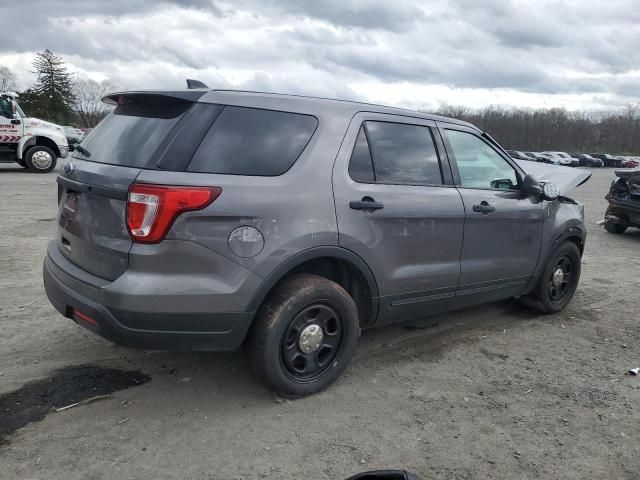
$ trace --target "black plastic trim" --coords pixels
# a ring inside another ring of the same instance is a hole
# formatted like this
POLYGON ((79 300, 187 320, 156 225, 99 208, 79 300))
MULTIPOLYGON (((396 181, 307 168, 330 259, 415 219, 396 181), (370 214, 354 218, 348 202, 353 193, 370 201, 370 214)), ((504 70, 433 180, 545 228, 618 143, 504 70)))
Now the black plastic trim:
POLYGON ((368 325, 373 323, 377 317, 378 309, 378 300, 379 292, 376 280, 370 268, 363 259, 351 251, 341 247, 333 246, 324 246, 320 247, 315 247, 296 254, 281 264, 270 274, 266 278, 247 306, 247 310, 253 311, 257 311, 272 288, 284 277, 298 266, 310 260, 327 257, 341 259, 349 262, 356 267, 366 280, 371 296, 371 318, 366 323, 368 325))
POLYGON ((68 189, 78 192, 87 192, 108 198, 111 198, 121 200, 127 200, 128 196, 128 191, 99 186, 92 185, 75 181, 58 175, 56 182, 68 189))

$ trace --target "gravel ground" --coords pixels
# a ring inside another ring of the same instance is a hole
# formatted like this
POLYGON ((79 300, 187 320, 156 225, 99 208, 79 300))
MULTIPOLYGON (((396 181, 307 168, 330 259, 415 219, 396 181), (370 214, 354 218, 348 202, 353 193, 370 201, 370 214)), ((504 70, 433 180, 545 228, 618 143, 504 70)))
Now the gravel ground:
POLYGON ((228 354, 151 353, 120 348, 91 334, 59 315, 47 301, 42 287, 41 266, 46 244, 55 232, 56 197, 55 172, 39 176, 5 164, 0 171, 0 395, 17 389, 29 381, 50 377, 57 368, 84 364, 141 371, 153 379, 146 384, 113 393, 109 399, 54 413, 15 432, 0 447, 0 479, 148 479, 171 478, 200 479, 342 479, 363 469, 404 468, 426 479, 510 478, 639 479, 640 475, 640 377, 624 375, 629 368, 639 366, 640 231, 631 229, 623 236, 609 235, 595 223, 603 216, 606 204, 604 197, 614 173, 609 169, 594 170, 593 179, 573 193, 586 205, 588 234, 581 284, 574 300, 563 313, 546 317, 527 311, 510 301, 434 317, 413 329, 397 326, 365 332, 346 375, 324 393, 296 401, 280 401, 251 379, 241 352, 228 354))

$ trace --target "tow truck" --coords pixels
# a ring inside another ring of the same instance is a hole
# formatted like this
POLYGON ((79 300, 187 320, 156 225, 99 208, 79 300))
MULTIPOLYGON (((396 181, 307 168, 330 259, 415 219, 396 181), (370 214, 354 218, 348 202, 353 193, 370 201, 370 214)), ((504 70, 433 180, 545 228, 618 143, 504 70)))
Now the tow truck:
POLYGON ((55 168, 58 158, 64 158, 68 156, 69 148, 66 136, 63 127, 43 120, 27 117, 17 102, 18 96, 15 92, 0 92, 0 163, 10 163, 14 162, 33 172, 41 173, 49 172, 55 168))

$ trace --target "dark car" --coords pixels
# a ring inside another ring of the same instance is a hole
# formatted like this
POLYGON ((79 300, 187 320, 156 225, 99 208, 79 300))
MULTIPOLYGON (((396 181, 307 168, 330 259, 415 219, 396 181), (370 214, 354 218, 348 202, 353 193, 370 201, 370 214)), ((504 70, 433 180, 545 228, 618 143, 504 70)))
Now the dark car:
POLYGON ((583 206, 567 196, 570 190, 588 179, 591 173, 514 160, 490 137, 474 126, 458 120, 387 107, 317 98, 200 88, 192 90, 113 93, 104 98, 116 107, 75 150, 59 177, 57 235, 49 245, 44 264, 44 285, 51 303, 62 314, 95 333, 126 346, 166 350, 234 350, 244 345, 254 374, 282 395, 294 397, 318 392, 339 377, 350 361, 362 329, 517 296, 543 313, 559 312, 568 304, 577 289, 586 234, 583 206))
POLYGON ((560 163, 559 161, 555 159, 550 156, 542 154, 538 152, 522 152, 529 156, 535 159, 537 162, 550 164, 555 165, 559 165, 560 163))
POLYGON ((593 167, 604 167, 604 162, 600 159, 594 157, 588 154, 582 154, 577 157, 580 166, 593 167))
POLYGON ((623 168, 623 161, 609 154, 592 153, 591 156, 599 159, 603 161, 605 167, 618 168, 623 168))
POLYGON ((609 201, 609 205, 606 211, 604 227, 609 233, 621 234, 625 232, 629 226, 640 228, 640 169, 636 168, 634 169, 623 169, 614 171, 617 179, 613 181, 609 191, 605 198, 609 201))
POLYGON ((507 153, 513 158, 517 160, 536 161, 537 161, 537 159, 531 156, 526 154, 525 152, 513 150, 507 150, 507 153))

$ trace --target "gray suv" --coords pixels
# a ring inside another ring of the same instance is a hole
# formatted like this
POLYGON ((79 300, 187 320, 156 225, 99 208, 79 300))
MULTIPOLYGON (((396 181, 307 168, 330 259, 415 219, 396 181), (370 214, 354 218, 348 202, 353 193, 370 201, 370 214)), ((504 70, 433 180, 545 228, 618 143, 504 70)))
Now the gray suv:
POLYGON ((468 123, 406 110, 336 100, 201 88, 192 90, 115 93, 104 98, 116 108, 78 147, 58 178, 58 231, 44 262, 44 282, 48 298, 59 312, 86 328, 121 345, 151 349, 232 350, 244 345, 256 376, 280 394, 293 397, 314 393, 328 386, 346 369, 362 329, 408 320, 501 299, 520 297, 544 314, 564 309, 577 288, 585 239, 582 206, 564 194, 590 177, 587 171, 514 160, 488 135, 468 123))

